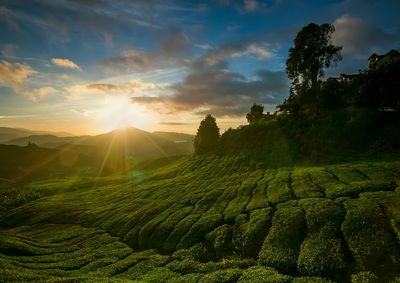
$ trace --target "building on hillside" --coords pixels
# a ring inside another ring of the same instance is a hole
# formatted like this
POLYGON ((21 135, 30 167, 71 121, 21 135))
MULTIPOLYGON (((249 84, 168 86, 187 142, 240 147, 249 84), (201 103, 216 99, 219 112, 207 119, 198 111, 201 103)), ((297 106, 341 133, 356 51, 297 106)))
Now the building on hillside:
POLYGON ((338 77, 338 81, 343 82, 350 82, 350 81, 358 76, 358 74, 352 74, 348 75, 343 73, 344 74, 342 74, 338 77))
POLYGON ((392 64, 398 61, 400 61, 400 52, 396 50, 392 49, 387 53, 383 55, 378 55, 374 52, 368 59, 368 66, 369 70, 377 69, 378 68, 383 66, 392 64))

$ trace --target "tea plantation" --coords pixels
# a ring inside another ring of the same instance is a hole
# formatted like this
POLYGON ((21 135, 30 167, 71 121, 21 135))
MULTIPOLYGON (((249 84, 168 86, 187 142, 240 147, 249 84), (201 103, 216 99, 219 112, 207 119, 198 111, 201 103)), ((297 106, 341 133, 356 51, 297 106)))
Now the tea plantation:
POLYGON ((0 192, 0 282, 268 282, 400 282, 400 161, 380 162, 367 161, 312 167, 289 167, 272 169, 236 156, 205 156, 184 157, 161 168, 143 171, 137 170, 128 176, 104 177, 96 180, 79 177, 62 180, 50 180, 5 187, 0 192))

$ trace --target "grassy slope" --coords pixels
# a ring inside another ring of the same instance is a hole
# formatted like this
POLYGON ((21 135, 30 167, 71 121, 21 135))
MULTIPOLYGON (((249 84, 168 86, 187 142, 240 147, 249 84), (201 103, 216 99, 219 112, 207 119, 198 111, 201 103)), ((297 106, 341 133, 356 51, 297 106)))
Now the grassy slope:
POLYGON ((98 282, 101 278, 141 280, 147 282, 237 282, 327 282, 317 277, 338 281, 364 282, 365 278, 379 277, 379 282, 386 282, 400 276, 398 269, 400 258, 399 240, 400 236, 400 162, 362 162, 316 167, 291 167, 276 169, 265 169, 257 163, 250 163, 238 157, 222 157, 207 156, 184 158, 151 172, 138 170, 128 177, 103 178, 96 181, 90 179, 56 180, 28 185, 23 188, 13 188, 3 192, 0 205, 0 226, 11 228, 2 230, 0 239, 2 243, 0 267, 1 278, 11 278, 17 272, 21 279, 52 280, 56 277, 77 277, 98 282), (119 249, 96 248, 102 240, 77 244, 59 240, 70 228, 82 237, 88 231, 102 229, 106 241, 114 241, 119 249), (65 250, 42 251, 53 246, 61 242, 65 250), (73 254, 61 255, 69 249, 74 249, 73 254), (125 266, 111 272, 116 264, 125 266), (46 255, 41 262, 39 255, 46 255), (37 233, 45 238, 37 238, 37 233))

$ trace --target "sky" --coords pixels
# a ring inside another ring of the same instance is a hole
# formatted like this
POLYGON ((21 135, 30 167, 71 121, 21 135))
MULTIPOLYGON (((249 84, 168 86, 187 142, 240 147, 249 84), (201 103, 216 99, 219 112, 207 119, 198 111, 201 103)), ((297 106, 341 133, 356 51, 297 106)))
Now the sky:
POLYGON ((400 0, 372 1, 366 0, 322 1, 278 0, 236 0, 194 1, 157 0, 136 1, 120 0, 0 0, 0 126, 26 128, 34 130, 63 131, 78 135, 103 133, 121 127, 131 126, 150 131, 167 131, 195 133, 200 122, 206 114, 214 115, 222 132, 228 128, 246 124, 245 115, 253 103, 263 104, 266 111, 273 111, 288 95, 290 84, 285 71, 285 62, 296 33, 304 26, 312 22, 333 24, 335 28, 332 38, 333 44, 342 46, 343 60, 325 72, 327 78, 344 73, 351 74, 367 68, 367 59, 373 52, 381 54, 400 47, 400 0))

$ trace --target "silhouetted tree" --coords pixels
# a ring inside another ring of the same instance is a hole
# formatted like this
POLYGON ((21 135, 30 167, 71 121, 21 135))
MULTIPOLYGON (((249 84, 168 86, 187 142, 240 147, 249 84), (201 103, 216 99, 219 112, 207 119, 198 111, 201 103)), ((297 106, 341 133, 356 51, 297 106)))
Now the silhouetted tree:
POLYGON ((197 154, 200 154, 212 151, 214 149, 217 147, 220 135, 218 127, 216 123, 216 119, 212 115, 208 114, 201 122, 194 140, 194 149, 197 154))
POLYGON ((334 62, 342 59, 339 51, 343 48, 341 47, 333 45, 331 38, 334 31, 334 26, 330 24, 326 24, 318 25, 314 23, 310 23, 299 31, 294 40, 294 47, 289 49, 289 56, 286 62, 286 69, 288 76, 293 82, 294 86, 301 84, 308 86, 309 89, 315 88, 318 83, 318 79, 324 75, 323 68, 328 68, 331 64, 332 60, 334 62))
POLYGON ((246 114, 246 118, 249 123, 250 124, 251 124, 258 121, 262 119, 264 115, 263 114, 264 107, 260 104, 257 104, 255 102, 251 108, 250 112, 246 114))

